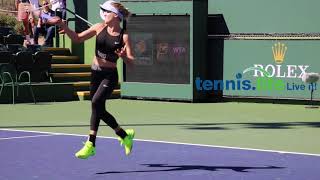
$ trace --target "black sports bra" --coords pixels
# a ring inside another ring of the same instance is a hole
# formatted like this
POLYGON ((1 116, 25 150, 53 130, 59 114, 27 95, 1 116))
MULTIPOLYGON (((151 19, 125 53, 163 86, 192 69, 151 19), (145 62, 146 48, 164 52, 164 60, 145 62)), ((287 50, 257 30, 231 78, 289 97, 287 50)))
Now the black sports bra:
POLYGON ((113 62, 115 63, 119 57, 118 56, 115 52, 118 48, 119 49, 123 47, 123 29, 121 32, 119 36, 111 36, 107 31, 107 25, 96 37, 96 46, 95 53, 96 57, 107 60, 108 61, 113 62))

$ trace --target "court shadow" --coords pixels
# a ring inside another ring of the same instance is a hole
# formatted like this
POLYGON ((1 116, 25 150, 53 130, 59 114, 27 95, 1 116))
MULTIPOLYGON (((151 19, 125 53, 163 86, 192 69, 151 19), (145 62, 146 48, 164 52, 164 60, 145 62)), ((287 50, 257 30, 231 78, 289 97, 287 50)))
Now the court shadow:
MULTIPOLYGON (((124 124, 121 126, 128 127, 137 127, 160 126, 182 126, 180 127, 184 129, 195 130, 221 130, 244 129, 288 129, 308 127, 315 128, 320 128, 320 122, 304 122, 300 121, 302 122, 281 122, 277 123, 271 122, 266 123, 262 122, 260 123, 250 122, 240 123, 242 122, 219 123, 163 123, 146 123, 128 124, 124 124)), ((60 124, 62 125, 56 124, 58 125, 20 125, 18 126, 14 125, 0 126, 0 128, 59 128, 63 127, 67 128, 82 127, 88 127, 91 125, 87 124, 74 124, 66 125, 60 124)), ((106 126, 108 125, 102 124, 99 126, 106 126)))
POLYGON ((166 168, 164 169, 150 170, 146 170, 126 171, 110 171, 95 173, 98 174, 115 174, 132 173, 147 172, 145 173, 158 172, 163 172, 180 171, 184 171, 203 170, 209 171, 228 170, 232 170, 236 172, 238 172, 245 173, 250 171, 248 170, 263 169, 283 169, 284 167, 271 166, 261 167, 240 166, 213 166, 193 165, 178 165, 158 164, 140 164, 143 166, 154 168, 166 168))
POLYGON ((188 127, 185 129, 196 130, 228 130, 231 128, 219 127, 198 127, 194 126, 196 127, 188 127))
POLYGON ((281 123, 245 123, 243 124, 247 127, 245 128, 261 129, 291 129, 297 126, 296 124, 292 123, 287 123, 283 122, 281 123))
MULTIPOLYGON (((238 125, 238 127, 232 127, 235 128, 256 129, 291 129, 297 127, 298 125, 290 123, 220 123, 222 124, 217 124, 215 125, 220 125, 219 127, 215 126, 202 125, 198 126, 193 126, 185 127, 185 129, 194 130, 228 130, 232 129, 232 128, 228 128, 227 126, 231 125, 238 125)), ((303 124, 299 124, 302 126, 303 126, 303 124)))
POLYGON ((246 123, 240 123, 221 123, 203 124, 185 125, 187 126, 183 127, 184 129, 195 130, 222 130, 241 129, 290 129, 307 127, 316 128, 320 128, 320 122, 281 122, 277 123, 271 122, 265 123, 261 122, 261 123, 250 122, 246 123), (233 127, 228 127, 228 126, 232 126, 233 127))

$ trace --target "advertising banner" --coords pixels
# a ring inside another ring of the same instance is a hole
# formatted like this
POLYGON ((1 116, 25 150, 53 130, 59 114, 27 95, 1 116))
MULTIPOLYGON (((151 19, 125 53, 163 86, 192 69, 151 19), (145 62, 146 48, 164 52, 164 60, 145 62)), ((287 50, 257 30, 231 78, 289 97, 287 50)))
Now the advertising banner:
POLYGON ((320 41, 312 40, 294 40, 272 41, 264 40, 248 41, 231 40, 225 41, 224 54, 224 68, 223 89, 224 95, 237 96, 254 96, 276 98, 300 98, 305 99, 310 98, 311 90, 314 89, 314 98, 320 98, 319 84, 314 83, 312 84, 306 83, 301 80, 304 73, 312 73, 310 72, 320 73, 320 41))

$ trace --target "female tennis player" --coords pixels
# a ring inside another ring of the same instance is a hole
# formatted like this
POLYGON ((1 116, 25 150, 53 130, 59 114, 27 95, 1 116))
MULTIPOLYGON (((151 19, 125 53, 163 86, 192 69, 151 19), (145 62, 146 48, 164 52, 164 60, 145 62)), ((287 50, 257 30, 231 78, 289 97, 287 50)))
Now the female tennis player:
POLYGON ((67 35, 75 42, 82 42, 95 36, 96 40, 95 55, 93 59, 91 74, 91 87, 90 92, 92 104, 92 111, 90 123, 90 131, 88 141, 85 143, 83 148, 74 155, 80 159, 85 159, 96 154, 95 145, 100 119, 102 119, 106 124, 112 128, 119 137, 120 143, 124 146, 126 155, 130 155, 133 146, 134 130, 132 129, 123 130, 119 125, 114 117, 106 110, 105 103, 118 83, 118 75, 116 62, 120 56, 126 64, 131 64, 134 59, 129 40, 129 36, 125 31, 125 21, 131 13, 121 4, 114 1, 106 1, 104 4, 100 5, 100 15, 103 21, 103 22, 94 25, 87 30, 80 33, 77 33, 69 29, 65 23, 60 18, 56 17, 50 21, 60 26, 67 35), (119 26, 122 21, 124 21, 123 29, 119 26))

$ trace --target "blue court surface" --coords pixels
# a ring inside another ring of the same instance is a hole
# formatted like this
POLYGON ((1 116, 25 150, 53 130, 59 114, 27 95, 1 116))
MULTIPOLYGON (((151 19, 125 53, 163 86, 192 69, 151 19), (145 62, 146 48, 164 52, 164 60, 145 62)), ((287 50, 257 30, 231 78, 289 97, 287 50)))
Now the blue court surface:
POLYGON ((46 180, 86 180, 102 179, 121 180, 123 179, 134 180, 210 180, 214 179, 221 180, 320 180, 320 156, 316 155, 266 151, 199 145, 173 143, 142 140, 136 140, 134 146, 133 153, 129 156, 125 156, 124 151, 117 140, 113 138, 101 137, 97 139, 97 155, 87 160, 80 160, 74 157, 74 153, 83 146, 81 142, 86 140, 86 136, 38 132, 0 129, 0 145, 1 149, 0 158, 0 180, 31 180, 35 179, 46 180))

